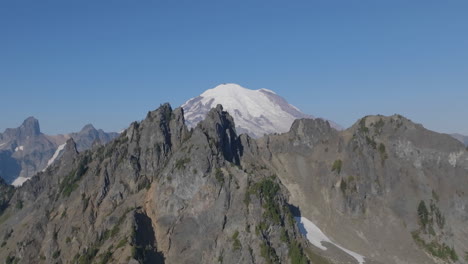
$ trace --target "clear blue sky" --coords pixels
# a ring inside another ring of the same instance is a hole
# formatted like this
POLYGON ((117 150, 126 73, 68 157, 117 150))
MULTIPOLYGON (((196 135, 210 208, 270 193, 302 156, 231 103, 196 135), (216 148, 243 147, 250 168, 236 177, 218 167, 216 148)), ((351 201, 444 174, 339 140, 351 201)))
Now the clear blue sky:
POLYGON ((119 131, 133 121, 142 119, 148 110, 156 109, 162 102, 170 102, 174 107, 220 83, 233 82, 252 89, 267 88, 273 90, 307 113, 328 118, 348 127, 363 115, 400 113, 436 131, 468 133, 468 1, 347 0, 299 1, 230 1, 224 0, 202 1, 154 0, 128 1, 71 0, 43 1, 4 0, 0 2, 0 129, 18 126, 27 116, 39 118, 43 132, 52 134, 76 131, 88 122, 108 131, 119 131))

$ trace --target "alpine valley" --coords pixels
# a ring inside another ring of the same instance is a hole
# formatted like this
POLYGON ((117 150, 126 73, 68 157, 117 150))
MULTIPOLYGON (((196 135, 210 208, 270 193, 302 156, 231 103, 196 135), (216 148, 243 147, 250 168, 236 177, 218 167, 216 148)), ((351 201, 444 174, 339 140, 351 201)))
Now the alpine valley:
MULTIPOLYGON (((449 135, 430 131, 402 116, 365 116, 345 130, 332 122, 304 114, 273 92, 265 89, 252 91, 233 84, 226 84, 207 91, 174 110, 168 103, 149 113, 141 122, 133 122, 128 128, 106 144, 97 144, 71 136, 67 138, 60 156, 52 164, 45 165, 61 143, 50 143, 48 156, 42 158, 34 176, 17 189, 0 179, 0 259, 6 263, 313 263, 321 264, 372 263, 390 264, 439 263, 468 263, 468 151, 464 144, 449 135)), ((15 142, 7 147, 11 153, 28 150, 26 141, 35 135, 45 142, 52 141, 40 133, 36 121, 27 119, 15 142)), ((0 139, 5 143, 10 133, 5 132, 0 139)))

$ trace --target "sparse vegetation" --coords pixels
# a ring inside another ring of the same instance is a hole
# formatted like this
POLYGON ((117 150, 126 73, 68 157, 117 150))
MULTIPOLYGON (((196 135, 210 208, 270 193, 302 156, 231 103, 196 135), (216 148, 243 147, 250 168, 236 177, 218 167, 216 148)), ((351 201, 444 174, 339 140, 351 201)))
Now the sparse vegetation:
POLYGON ((185 157, 187 158, 183 158, 176 161, 175 168, 178 170, 185 169, 187 162, 188 164, 191 160, 190 157, 185 157))
POLYGON ((253 194, 254 193, 261 199, 263 208, 265 209, 264 213, 264 217, 273 221, 274 223, 279 224, 281 221, 280 213, 280 209, 276 201, 275 202, 275 197, 277 193, 280 189, 279 185, 269 178, 268 178, 256 183, 250 187, 249 193, 253 194))
MULTIPOLYGON (((438 237, 436 232, 434 228, 434 220, 441 231, 445 224, 445 219, 437 206, 431 198, 430 202, 429 211, 424 201, 420 201, 417 211, 418 215, 418 221, 420 225, 420 229, 412 232, 413 240, 419 245, 432 255, 436 257, 446 261, 450 260, 454 262, 458 260, 458 256, 453 248, 440 241, 443 241, 438 237), (424 238, 420 236, 421 231, 429 235, 424 238), (433 236, 432 240, 428 240, 433 236)), ((433 197, 437 195, 435 193, 433 190, 433 197)))
POLYGON ((107 250, 107 251, 99 256, 100 259, 99 264, 106 264, 111 262, 112 258, 112 252, 109 250, 107 250))
POLYGON ((264 221, 261 222, 256 226, 255 231, 257 236, 260 236, 260 234, 264 234, 268 228, 269 227, 267 223, 264 221))
POLYGON ((369 131, 369 130, 366 126, 366 119, 365 117, 361 119, 359 123, 359 131, 363 133, 368 133, 369 131))
POLYGON ((260 253, 263 258, 264 258, 266 263, 268 264, 279 263, 279 259, 274 249, 268 244, 265 241, 261 244, 260 249, 260 253))
POLYGON ((280 241, 284 243, 288 243, 289 242, 289 238, 287 232, 284 227, 282 229, 281 227, 280 240, 280 241))
POLYGON ((74 263, 85 264, 91 264, 93 260, 96 256, 99 250, 99 248, 95 246, 91 246, 91 247, 86 249, 82 255, 79 254, 75 255, 74 259, 74 263))
POLYGON ((319 255, 309 248, 307 249, 306 247, 305 251, 307 255, 311 262, 311 263, 316 264, 332 264, 329 260, 319 255))
POLYGON ((6 264, 14 264, 18 262, 18 258, 17 260, 15 256, 8 256, 5 261, 6 264))
POLYGON ((62 219, 66 217, 67 215, 67 208, 65 208, 61 215, 60 219, 62 219))
POLYGON ((427 225, 429 221, 429 213, 425 203, 423 200, 421 200, 418 206, 418 210, 417 208, 419 222, 424 230, 425 230, 427 225))
POLYGON ((440 211, 440 210, 436 205, 432 199, 430 202, 430 210, 431 216, 430 221, 431 219, 431 226, 435 218, 435 221, 438 227, 441 229, 444 227, 445 223, 445 218, 440 211))
MULTIPOLYGON (((106 240, 117 235, 120 230, 120 226, 124 221, 127 214, 135 208, 128 208, 122 215, 116 225, 110 230, 104 230, 95 242, 80 255, 80 254, 75 255, 73 263, 86 264, 91 264, 96 257, 98 252, 99 252, 100 248, 106 240)), ((97 263, 104 263, 102 264, 108 263, 111 259, 111 255, 107 255, 110 251, 109 249, 107 252, 100 256, 101 260, 97 263)), ((117 248, 123 247, 126 243, 126 238, 118 242, 117 248)))
POLYGON ((382 162, 382 166, 383 165, 385 161, 388 157, 388 154, 387 154, 385 145, 382 143, 380 143, 378 147, 378 151, 379 151, 382 162))
POLYGON ((366 141, 368 145, 369 145, 374 149, 378 148, 377 147, 377 144, 374 139, 374 137, 372 137, 366 136, 366 141))
POLYGON ((291 260, 291 264, 307 264, 308 262, 308 260, 299 244, 295 241, 293 241, 293 242, 289 244, 289 256, 291 260))
POLYGON ((234 234, 232 235, 233 245, 233 250, 240 250, 241 248, 241 243, 238 238, 239 234, 240 233, 236 230, 234 234))
POLYGON ((15 209, 21 210, 23 207, 23 201, 19 199, 17 202, 15 207, 17 208, 15 209))
POLYGON ((332 172, 335 171, 338 173, 336 174, 340 174, 342 167, 342 163, 341 159, 337 159, 337 161, 336 159, 332 165, 332 169, 331 170, 332 172))
POLYGON ((59 251, 61 250, 57 250, 52 254, 52 258, 54 259, 58 259, 56 258, 60 257, 61 252, 59 251))
POLYGON ((61 182, 60 185, 60 194, 61 192, 64 197, 69 197, 72 192, 78 187, 78 182, 86 172, 88 168, 88 164, 90 161, 90 157, 86 154, 80 161, 78 165, 76 170, 72 170, 61 182))
POLYGON ((222 184, 224 183, 224 175, 223 171, 219 168, 217 168, 215 172, 215 177, 218 182, 222 184))
POLYGON ((119 241, 116 246, 116 249, 120 248, 126 245, 127 243, 127 237, 125 237, 119 241))
POLYGON ((381 117, 374 125, 375 132, 376 134, 380 134, 382 131, 383 126, 384 128, 385 123, 381 117))
POLYGON ((437 240, 434 240, 429 243, 425 242, 420 236, 419 231, 416 231, 412 232, 413 239, 414 239, 416 243, 422 247, 432 255, 443 260, 449 260, 454 261, 454 262, 458 260, 458 256, 455 251, 453 247, 452 248, 448 246, 444 243, 440 244, 437 240))

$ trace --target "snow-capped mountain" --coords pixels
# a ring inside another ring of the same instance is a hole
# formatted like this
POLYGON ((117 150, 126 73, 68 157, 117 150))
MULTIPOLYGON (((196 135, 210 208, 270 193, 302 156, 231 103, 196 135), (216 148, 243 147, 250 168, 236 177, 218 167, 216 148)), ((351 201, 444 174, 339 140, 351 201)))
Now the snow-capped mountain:
MULTIPOLYGON (((185 102, 182 106, 188 127, 195 127, 197 123, 204 119, 209 110, 219 104, 223 105, 224 110, 228 111, 233 116, 236 126, 237 133, 246 133, 254 137, 260 137, 265 134, 276 133, 281 133, 289 131, 291 125, 295 119, 306 118, 314 118, 313 116, 303 113, 296 107, 290 104, 283 98, 272 91, 267 89, 251 90, 236 84, 228 83, 230 84, 222 84, 206 91, 200 95, 185 102)), ((333 127, 340 129, 337 124, 330 122, 333 127)))

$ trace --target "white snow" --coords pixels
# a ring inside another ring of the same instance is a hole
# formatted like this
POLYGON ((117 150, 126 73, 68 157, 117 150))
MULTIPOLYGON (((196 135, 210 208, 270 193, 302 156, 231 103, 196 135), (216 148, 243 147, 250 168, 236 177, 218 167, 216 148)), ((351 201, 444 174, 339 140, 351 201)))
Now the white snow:
POLYGON ((66 144, 66 143, 59 145, 57 149, 53 155, 49 160, 46 167, 43 171, 53 163, 56 159, 60 153, 64 148, 66 144))
POLYGON ((286 103, 279 103, 277 99, 279 97, 272 91, 266 89, 254 90, 247 89, 236 84, 222 84, 201 94, 200 97, 192 98, 182 105, 187 123, 190 128, 194 126, 205 117, 209 110, 219 104, 223 104, 223 109, 233 116, 236 126, 244 129, 258 137, 271 133, 281 133, 289 131, 294 120, 298 118, 311 117, 304 114, 300 115, 291 113, 298 111, 296 107, 286 103))
POLYGON ((19 146, 15 148, 15 152, 19 151, 23 151, 24 150, 24 146, 19 146))
POLYGON ((12 185, 16 187, 19 187, 20 186, 25 182, 31 178, 20 177, 22 176, 19 177, 13 181, 12 185))
POLYGON ((308 240, 315 246, 323 250, 328 249, 320 242, 327 242, 334 245, 353 257, 361 264, 365 262, 364 258, 365 257, 355 252, 342 247, 339 245, 331 241, 313 222, 308 219, 304 217, 295 217, 296 221, 297 221, 300 232, 307 237, 308 240))
POLYGON ((0 146, 1 147, 7 143, 1 143, 0 146))
POLYGON ((264 88, 262 88, 258 90, 263 91, 271 93, 276 94, 274 91, 264 88))

